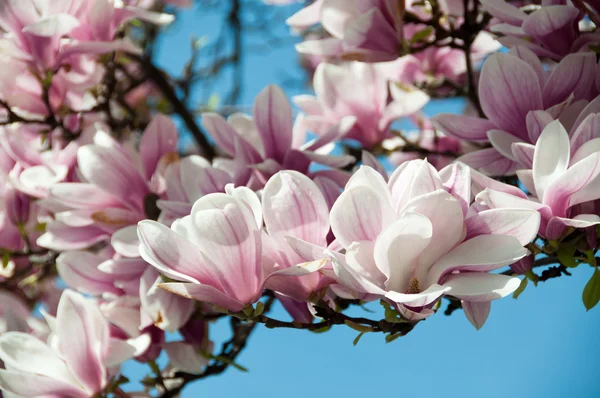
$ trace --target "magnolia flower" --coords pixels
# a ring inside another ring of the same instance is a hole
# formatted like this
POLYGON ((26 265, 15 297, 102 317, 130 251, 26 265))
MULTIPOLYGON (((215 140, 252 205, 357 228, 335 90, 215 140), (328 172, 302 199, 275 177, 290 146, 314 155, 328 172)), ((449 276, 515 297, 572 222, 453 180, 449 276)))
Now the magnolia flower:
MULTIPOLYGON (((382 67, 386 68, 389 72, 391 80, 398 80, 407 84, 420 86, 424 84, 433 85, 446 81, 451 81, 460 84, 464 83, 467 70, 467 65, 464 51, 455 48, 430 46, 423 50, 401 57, 394 61, 383 64, 382 67)), ((471 62, 476 63, 480 61, 487 55, 496 51, 500 48, 500 44, 487 32, 480 32, 471 45, 471 62)), ((421 25, 409 24, 404 27, 405 36, 410 38, 425 27, 421 25)))
POLYGON ((0 129, 0 144, 4 150, 16 163, 9 175, 10 181, 15 188, 28 195, 38 198, 46 198, 50 188, 56 184, 72 179, 73 171, 76 161, 76 156, 79 146, 76 142, 72 142, 67 145, 61 145, 60 141, 55 141, 52 150, 44 150, 39 130, 26 125, 14 124, 0 129))
POLYGON ((173 17, 165 14, 161 14, 130 6, 119 7, 113 0, 80 0, 58 3, 42 3, 31 0, 9 0, 2 3, 0 24, 6 33, 3 40, 14 41, 20 51, 16 56, 30 63, 41 71, 58 69, 57 65, 71 55, 82 53, 91 54, 104 53, 118 50, 137 51, 130 42, 115 40, 115 35, 119 27, 126 21, 133 18, 143 19, 153 23, 164 24, 172 21, 173 17))
POLYGON ((341 66, 323 63, 318 66, 313 81, 316 97, 304 95, 294 97, 293 101, 306 115, 301 119, 302 126, 322 136, 328 134, 335 125, 344 124, 346 132, 340 138, 349 138, 357 141, 367 148, 371 148, 390 136, 389 128, 391 123, 397 119, 417 112, 429 101, 429 97, 423 92, 414 88, 389 83, 383 65, 353 62, 341 66), (388 102, 388 87, 392 95, 392 101, 388 102))
POLYGON ((257 301, 261 294, 265 279, 262 267, 262 252, 260 230, 262 226, 262 217, 259 201, 255 194, 246 188, 239 188, 230 194, 216 193, 207 195, 197 200, 192 209, 191 214, 174 222, 170 228, 156 222, 146 220, 139 223, 138 230, 141 256, 163 274, 179 282, 162 283, 157 286, 176 294, 206 302, 235 311, 240 311, 246 306, 257 301))
POLYGON ((530 153, 542 130, 550 121, 559 117, 568 110, 568 105, 573 101, 588 101, 596 97, 598 93, 595 83, 597 63, 595 53, 579 53, 569 55, 553 68, 551 73, 546 73, 536 55, 522 47, 516 47, 507 54, 492 54, 485 63, 480 76, 479 93, 482 108, 488 119, 459 115, 441 114, 431 118, 434 126, 448 135, 475 142, 490 142, 493 147, 469 153, 461 157, 461 161, 489 175, 512 175, 519 166, 523 167, 523 151, 530 153))
POLYGON ((484 322, 489 310, 489 302, 512 293, 520 283, 518 279, 488 272, 517 261, 529 253, 523 246, 535 238, 539 225, 539 216, 534 210, 504 209, 502 214, 487 213, 468 216, 471 184, 468 167, 453 164, 439 173, 425 161, 415 160, 404 164, 395 171, 387 184, 378 172, 364 166, 355 173, 331 211, 331 226, 337 240, 347 251, 344 256, 332 252, 335 274, 339 283, 349 289, 377 297, 383 297, 396 304, 399 311, 408 319, 421 319, 432 314, 431 306, 445 293, 469 303, 467 316, 479 328, 484 322))
POLYGON ((264 185, 270 176, 283 169, 295 170, 305 174, 326 176, 334 181, 346 178, 346 172, 328 169, 328 173, 309 173, 309 167, 312 162, 335 168, 343 167, 355 160, 352 156, 332 156, 328 154, 333 148, 333 141, 347 131, 351 127, 347 122, 334 125, 324 136, 306 143, 306 130, 293 127, 291 106, 284 93, 279 87, 272 85, 261 91, 255 100, 252 119, 240 113, 232 114, 226 122, 220 115, 213 113, 203 113, 202 118, 203 126, 222 150, 233 158, 241 168, 247 171, 247 179, 237 178, 236 183, 258 189, 264 185))
POLYGON ((544 4, 532 13, 528 14, 511 4, 503 0, 481 0, 483 8, 502 22, 491 26, 492 32, 500 33, 505 36, 499 38, 500 43, 510 48, 517 45, 527 47, 537 55, 558 60, 571 52, 588 51, 588 45, 598 43, 600 39, 596 34, 580 34, 577 23, 583 16, 579 9, 571 5, 559 4, 544 4))
MULTIPOLYGON (((245 187, 236 188, 228 187, 227 193, 213 193, 198 199, 192 208, 190 215, 174 221, 171 228, 150 220, 141 221, 138 226, 141 256, 164 275, 179 282, 160 283, 156 286, 185 297, 214 304, 223 310, 240 311, 260 298, 265 284, 270 277, 285 276, 291 277, 305 275, 315 271, 324 265, 322 261, 298 265, 281 262, 273 271, 272 260, 264 261, 269 267, 263 269, 263 239, 261 235, 263 223, 263 214, 260 201, 254 192, 245 187)), ((265 218, 275 231, 292 227, 265 213, 265 218)), ((311 218, 300 219, 297 229, 312 228, 315 220, 311 218)))
POLYGON ((136 257, 137 242, 131 243, 135 238, 135 226, 137 222, 151 216, 155 216, 154 201, 165 191, 164 170, 169 163, 179 159, 176 153, 177 131, 172 121, 165 116, 159 115, 149 125, 142 137, 139 148, 139 155, 127 153, 126 148, 113 139, 105 132, 101 130, 96 133, 93 144, 82 146, 77 153, 77 167, 83 181, 79 182, 55 184, 50 190, 48 206, 59 207, 55 212, 55 220, 48 224, 45 233, 38 240, 38 245, 56 250, 78 250, 108 239, 114 234, 112 243, 116 250, 129 257, 136 257))
POLYGON ((315 12, 319 12, 319 20, 323 28, 333 36, 325 39, 305 41, 295 47, 299 52, 342 57, 346 59, 374 62, 389 61, 397 58, 399 49, 402 45, 403 33, 402 29, 405 6, 403 2, 392 0, 323 0, 309 10, 293 17, 287 22, 294 26, 304 26, 309 22, 314 20, 315 12))
POLYGON ((508 193, 492 189, 486 189, 477 196, 477 202, 484 208, 498 209, 511 208, 537 209, 541 216, 540 234, 550 239, 557 239, 563 236, 569 227, 582 228, 600 224, 600 219, 592 202, 600 199, 600 147, 598 138, 589 137, 590 139, 572 154, 568 134, 559 121, 553 121, 546 126, 537 142, 533 158, 533 168, 529 170, 521 170, 517 172, 520 180, 535 199, 531 200, 517 197, 508 193), (593 208, 594 215, 587 212, 589 206, 593 208))
POLYGON ((101 392, 109 383, 113 370, 145 348, 150 342, 146 339, 123 341, 110 338, 108 324, 97 306, 72 291, 66 290, 61 297, 56 318, 48 317, 49 324, 53 331, 47 344, 28 334, 19 332, 8 332, 0 335, 0 359, 4 362, 5 370, 0 370, 0 387, 6 392, 26 397, 57 396, 79 398, 87 398, 101 392))

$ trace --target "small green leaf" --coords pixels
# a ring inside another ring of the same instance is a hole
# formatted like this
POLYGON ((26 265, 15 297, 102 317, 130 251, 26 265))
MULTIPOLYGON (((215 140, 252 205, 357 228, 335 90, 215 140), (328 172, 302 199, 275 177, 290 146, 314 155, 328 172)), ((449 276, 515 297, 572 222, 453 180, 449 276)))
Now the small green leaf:
POLYGON ((434 31, 433 27, 428 26, 428 27, 415 33, 410 40, 410 43, 413 44, 421 42, 429 38, 434 31))
POLYGON ((402 336, 401 332, 396 334, 389 334, 385 336, 386 343, 390 343, 397 339, 398 338, 402 336))
POLYGON ((254 311, 254 309, 253 307, 249 305, 242 310, 243 314, 249 317, 253 315, 254 311))
POLYGON ((356 346, 360 340, 361 338, 361 337, 366 333, 362 332, 360 333, 359 333, 353 341, 353 345, 356 346))
POLYGON ((35 228, 34 228, 36 232, 45 232, 46 228, 46 223, 40 223, 36 224, 35 228))
POLYGON ((263 302, 259 301, 260 302, 257 302, 255 310, 253 315, 256 317, 262 315, 264 311, 265 307, 263 302))
POLYGON ((367 326, 355 323, 348 320, 347 319, 344 323, 351 328, 359 332, 364 333, 373 331, 373 329, 369 326, 367 326))
POLYGON ((582 297, 584 306, 585 306, 587 311, 595 307, 600 300, 600 271, 596 267, 592 276, 584 288, 582 297))
POLYGON ((322 333, 326 332, 330 330, 331 326, 328 325, 321 328, 320 329, 312 330, 313 333, 322 333))
POLYGON ((529 279, 528 278, 524 278, 521 282, 519 286, 515 291, 513 294, 513 298, 516 299, 521 295, 527 286, 528 284, 529 279))
POLYGON ((574 268, 578 266, 578 264, 574 257, 575 257, 575 253, 576 249, 575 246, 561 246, 557 252, 557 256, 561 264, 565 265, 565 266, 570 268, 574 268))

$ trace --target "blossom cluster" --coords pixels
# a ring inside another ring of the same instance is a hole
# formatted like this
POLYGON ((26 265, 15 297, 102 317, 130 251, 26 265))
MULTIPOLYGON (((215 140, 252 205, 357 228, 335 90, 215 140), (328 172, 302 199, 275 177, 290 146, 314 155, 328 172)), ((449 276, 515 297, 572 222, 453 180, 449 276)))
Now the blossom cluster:
MULTIPOLYGON (((81 0, 58 1, 8 0, 0 4, 0 179, 0 288, 0 387, 7 397, 104 397, 124 390, 120 364, 131 359, 152 365, 159 393, 178 387, 215 363, 230 364, 213 352, 209 320, 231 315, 237 321, 314 330, 314 326, 345 324, 362 332, 386 332, 391 339, 436 313, 445 298, 459 307, 477 330, 488 320, 492 302, 519 291, 528 280, 540 281, 534 270, 536 257, 553 258, 563 266, 596 265, 597 227, 600 223, 600 66, 598 56, 600 8, 596 2, 541 1, 541 5, 488 0, 420 2, 389 0, 316 0, 286 20, 292 30, 305 37, 295 48, 311 60, 314 95, 297 95, 290 100, 276 84, 264 88, 255 99, 251 114, 204 112, 200 124, 215 146, 217 156, 179 153, 177 121, 159 112, 148 112, 148 120, 136 117, 135 103, 157 89, 144 72, 143 50, 135 41, 131 19, 159 26, 174 19, 153 1, 81 0), (424 109, 437 96, 464 96, 470 102, 462 115, 441 113, 429 118, 424 109), (385 308, 384 320, 369 322, 344 317, 344 306, 379 301, 385 308), (294 322, 277 321, 265 315, 266 302, 277 299, 294 322), (155 360, 165 351, 169 365, 158 370, 155 360), (415 131, 402 132, 398 121, 415 124, 415 131), (178 337, 167 342, 166 335, 178 332, 178 337)), ((586 286, 583 303, 591 309, 600 299, 600 293, 586 286)), ((190 6, 189 1, 168 1, 173 6, 190 6)), ((150 397, 148 390, 125 396, 150 397)), ((264 1, 275 6, 296 1, 264 1)))

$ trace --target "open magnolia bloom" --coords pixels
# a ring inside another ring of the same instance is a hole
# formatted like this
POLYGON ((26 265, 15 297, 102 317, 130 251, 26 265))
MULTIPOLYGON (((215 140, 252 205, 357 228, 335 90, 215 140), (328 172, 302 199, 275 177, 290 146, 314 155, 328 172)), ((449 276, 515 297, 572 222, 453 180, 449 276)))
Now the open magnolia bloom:
POLYGON ((363 167, 355 173, 331 211, 331 225, 337 240, 346 250, 345 255, 332 252, 334 272, 340 284, 351 290, 383 298, 395 304, 402 315, 409 319, 423 319, 433 313, 432 306, 442 295, 447 294, 463 300, 467 317, 477 327, 481 327, 487 317, 491 301, 512 293, 520 283, 520 279, 488 272, 515 262, 530 253, 523 246, 534 239, 539 226, 539 214, 532 210, 520 209, 505 209, 497 213, 490 211, 470 215, 466 207, 470 201, 470 170, 463 166, 450 166, 439 173, 425 161, 415 160, 406 163, 395 171, 387 185, 379 173, 367 167, 363 167))
POLYGON ((322 267, 323 260, 307 266, 301 266, 297 264, 280 264, 277 270, 263 269, 263 263, 272 265, 272 260, 264 259, 262 234, 263 218, 260 201, 255 193, 246 187, 228 188, 226 193, 213 193, 198 199, 192 207, 191 214, 175 221, 170 228, 154 221, 144 220, 138 224, 138 234, 140 242, 139 250, 142 257, 164 275, 179 282, 157 284, 162 288, 179 295, 213 304, 221 308, 237 312, 257 301, 260 297, 267 279, 274 276, 296 276, 308 274, 316 270, 310 267, 322 267))
MULTIPOLYGON (((600 197, 600 139, 595 137, 598 133, 593 124, 585 123, 590 126, 584 131, 580 131, 570 139, 560 121, 553 121, 546 126, 537 142, 533 158, 533 168, 529 170, 521 170, 517 172, 520 180, 533 197, 529 200, 493 189, 485 189, 476 198, 478 205, 482 208, 527 208, 537 210, 541 215, 540 235, 553 239, 561 238, 569 227, 582 228, 600 224, 600 218, 597 214, 596 202, 600 197), (571 148, 582 141, 586 142, 572 154, 571 148)), ((592 120, 596 117, 591 115, 588 120, 592 120)))
POLYGON ((48 323, 53 332, 50 336, 48 345, 30 334, 18 332, 8 332, 0 336, 0 357, 6 368, 0 371, 0 387, 6 392, 24 397, 61 397, 88 398, 102 391, 107 386, 114 371, 123 362, 146 350, 150 342, 147 336, 128 341, 110 338, 109 325, 97 306, 73 291, 66 290, 61 297, 56 318, 47 315, 48 323))

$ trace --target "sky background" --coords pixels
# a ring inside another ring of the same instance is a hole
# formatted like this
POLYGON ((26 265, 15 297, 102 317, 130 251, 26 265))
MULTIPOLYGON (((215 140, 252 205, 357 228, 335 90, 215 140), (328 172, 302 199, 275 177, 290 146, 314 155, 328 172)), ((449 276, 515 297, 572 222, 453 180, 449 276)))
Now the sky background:
MULTIPOLYGON (((250 338, 248 346, 236 361, 250 370, 246 374, 230 367, 224 374, 195 383, 185 389, 182 397, 254 398, 324 396, 362 397, 366 395, 389 397, 525 398, 600 397, 600 305, 587 313, 581 301, 582 291, 593 270, 587 265, 573 270, 573 276, 553 279, 534 288, 531 283, 518 300, 508 297, 493 303, 489 319, 481 330, 476 331, 459 310, 451 316, 445 316, 442 311, 422 322, 408 335, 387 345, 382 334, 366 334, 355 348, 352 343, 358 332, 343 326, 335 327, 327 333, 317 334, 301 330, 269 329, 259 326, 250 338)), ((256 94, 267 85, 302 74, 293 46, 291 42, 269 50, 257 49, 244 57, 244 81, 241 105, 251 105, 256 94)), ((156 60, 167 71, 178 74, 190 56, 189 39, 191 35, 213 37, 219 27, 220 11, 206 12, 196 8, 181 13, 178 23, 167 31, 156 60)), ((461 111, 458 102, 434 102, 425 109, 428 114, 461 111)), ((130 362, 122 369, 133 381, 148 373, 148 366, 130 362)), ((226 323, 217 323, 211 329, 211 338, 217 345, 229 337, 229 329, 226 323)), ((270 316, 281 319, 290 319, 278 304, 270 316)), ((380 318, 380 313, 370 314, 356 308, 350 314, 380 318)), ((297 85, 286 90, 290 96, 301 93, 302 88, 297 85)), ((368 308, 379 312, 378 303, 371 303, 368 308)), ((288 7, 282 11, 292 14, 293 8, 288 7)), ((278 32, 288 32, 284 25, 278 32)), ((306 86, 302 93, 311 92, 306 86)))

